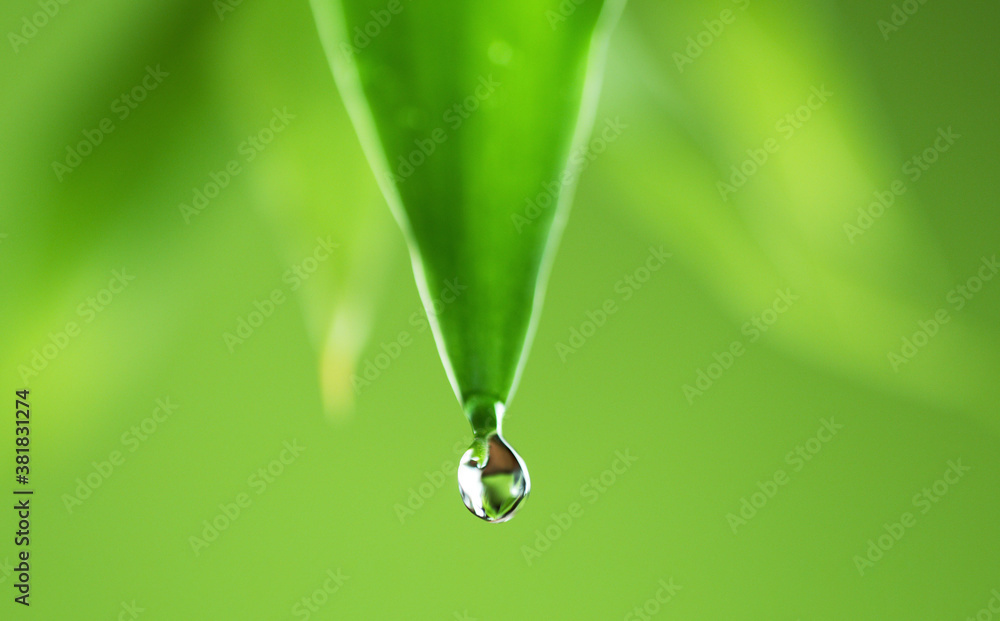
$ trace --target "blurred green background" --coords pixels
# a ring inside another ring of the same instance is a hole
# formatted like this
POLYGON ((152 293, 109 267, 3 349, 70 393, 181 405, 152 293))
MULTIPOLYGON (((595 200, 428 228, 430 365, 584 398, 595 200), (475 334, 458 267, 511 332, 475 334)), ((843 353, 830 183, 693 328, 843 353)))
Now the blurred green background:
POLYGON ((839 1, 784 3, 631 0, 613 39, 595 137, 610 118, 627 127, 587 166, 550 283, 544 315, 504 430, 531 468, 534 491, 515 520, 496 528, 470 517, 457 495, 453 469, 468 432, 425 325, 401 235, 381 198, 334 86, 307 3, 11 0, 3 4, 0 88, 0 365, 10 417, 0 458, 13 483, 14 390, 29 387, 32 407, 32 607, 14 605, 14 511, 0 512, 0 617, 51 619, 935 619, 998 618, 1000 584, 1000 382, 1000 286, 990 265, 1000 248, 997 207, 998 4, 839 1), (651 246, 672 254, 640 287, 619 283, 645 265, 651 246), (584 322, 609 299, 619 310, 593 331, 584 322))

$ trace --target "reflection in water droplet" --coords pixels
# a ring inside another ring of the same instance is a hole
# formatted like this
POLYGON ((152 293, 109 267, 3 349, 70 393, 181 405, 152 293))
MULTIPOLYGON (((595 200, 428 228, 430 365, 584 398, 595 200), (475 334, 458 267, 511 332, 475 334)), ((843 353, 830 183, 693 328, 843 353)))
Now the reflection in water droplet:
POLYGON ((527 469, 522 459, 505 441, 498 433, 489 437, 487 450, 486 442, 477 439, 463 456, 458 471, 458 483, 464 503, 473 514, 491 523, 505 522, 511 518, 530 491, 530 481, 527 469), (481 463, 484 448, 486 449, 485 464, 481 463))

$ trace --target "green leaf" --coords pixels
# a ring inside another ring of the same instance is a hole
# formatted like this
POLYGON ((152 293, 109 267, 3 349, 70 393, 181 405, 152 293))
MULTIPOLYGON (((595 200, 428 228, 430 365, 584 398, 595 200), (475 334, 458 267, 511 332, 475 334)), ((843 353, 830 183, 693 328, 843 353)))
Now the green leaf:
POLYGON ((546 277, 572 195, 575 175, 572 153, 584 143, 591 126, 608 34, 625 2, 592 0, 578 5, 547 0, 494 3, 474 1, 404 2, 373 0, 313 0, 313 6, 330 63, 358 133, 384 193, 409 241, 418 287, 433 324, 437 343, 457 396, 465 405, 474 397, 505 404, 514 390, 540 309, 546 277))

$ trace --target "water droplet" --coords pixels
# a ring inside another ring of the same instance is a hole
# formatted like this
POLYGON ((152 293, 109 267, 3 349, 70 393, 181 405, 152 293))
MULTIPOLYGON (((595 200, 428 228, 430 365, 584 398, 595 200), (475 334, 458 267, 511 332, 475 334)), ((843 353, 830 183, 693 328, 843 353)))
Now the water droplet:
POLYGON ((527 469, 522 459, 506 442, 498 432, 489 436, 488 441, 478 438, 463 456, 458 471, 458 481, 462 499, 469 510, 478 517, 488 522, 497 523, 509 520, 530 492, 530 481, 527 469))

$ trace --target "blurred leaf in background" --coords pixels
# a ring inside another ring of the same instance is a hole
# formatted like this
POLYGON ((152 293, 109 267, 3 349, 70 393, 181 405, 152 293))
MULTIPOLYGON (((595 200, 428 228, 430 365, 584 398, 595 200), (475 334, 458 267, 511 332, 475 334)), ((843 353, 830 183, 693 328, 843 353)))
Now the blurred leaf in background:
MULTIPOLYGON (((33 607, 27 612, 7 599, 2 618, 112 619, 133 604, 145 619, 503 619, 965 619, 987 609, 999 582, 997 357, 1000 286, 990 265, 1000 246, 996 201, 998 68, 995 4, 834 1, 786 4, 631 0, 614 38, 595 133, 508 431, 532 468, 533 497, 514 521, 492 529, 467 516, 454 489, 454 468, 465 432, 431 338, 397 232, 334 87, 307 4, 10 0, 0 10, 0 137, 0 369, 7 394, 30 387, 33 416, 33 607), (644 272, 652 248, 671 256, 659 270, 644 272)), ((16 558, 11 536, 0 558, 16 558)))

